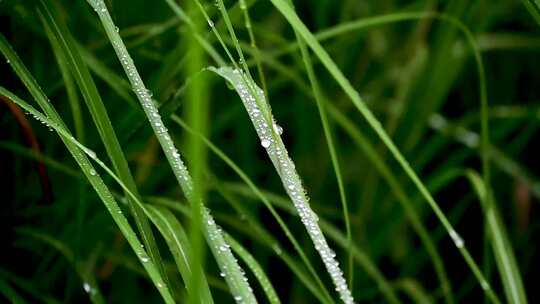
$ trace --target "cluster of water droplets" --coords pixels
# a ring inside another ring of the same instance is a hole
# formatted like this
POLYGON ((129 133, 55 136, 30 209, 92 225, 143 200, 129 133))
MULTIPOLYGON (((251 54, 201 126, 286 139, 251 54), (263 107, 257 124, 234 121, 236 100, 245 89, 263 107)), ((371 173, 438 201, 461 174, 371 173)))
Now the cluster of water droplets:
POLYGON ((233 255, 229 245, 225 241, 222 230, 215 222, 207 208, 202 208, 202 220, 207 223, 206 236, 213 242, 209 242, 209 244, 220 269, 220 276, 224 278, 231 289, 234 298, 237 303, 257 303, 244 271, 238 266, 238 262, 235 256, 233 255), (234 292, 239 290, 248 290, 248 293, 240 294, 234 294, 234 292))
POLYGON ((296 171, 294 163, 288 155, 280 136, 283 132, 283 130, 272 117, 268 122, 268 116, 269 106, 262 110, 259 106, 258 101, 263 107, 267 104, 263 91, 255 85, 249 83, 241 70, 228 68, 219 68, 214 70, 230 81, 235 87, 239 94, 260 139, 261 145, 267 152, 278 172, 287 192, 299 214, 299 215, 324 263, 343 302, 348 304, 355 303, 345 280, 334 252, 329 246, 318 224, 318 217, 309 205, 307 196, 296 171))
POLYGON ((100 15, 102 14, 106 14, 108 12, 107 9, 107 8, 103 0, 87 0, 88 3, 93 7, 94 11, 100 15))

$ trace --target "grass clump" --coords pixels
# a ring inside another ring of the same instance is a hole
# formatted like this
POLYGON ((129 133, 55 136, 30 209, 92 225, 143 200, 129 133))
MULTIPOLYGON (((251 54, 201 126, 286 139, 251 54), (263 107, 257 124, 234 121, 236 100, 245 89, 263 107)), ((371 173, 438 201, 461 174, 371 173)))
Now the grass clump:
POLYGON ((16 303, 111 302, 150 303, 375 303, 440 302, 537 303, 534 287, 537 265, 537 201, 540 197, 534 142, 538 139, 538 96, 538 1, 498 1, 487 5, 481 1, 356 1, 222 0, 157 1, 95 0, 80 1, 34 0, 24 2, 0 1, 0 50, 7 63, 1 64, 0 103, 6 106, 1 114, 0 153, 5 201, 1 222, 7 235, 0 265, 0 298, 16 303))

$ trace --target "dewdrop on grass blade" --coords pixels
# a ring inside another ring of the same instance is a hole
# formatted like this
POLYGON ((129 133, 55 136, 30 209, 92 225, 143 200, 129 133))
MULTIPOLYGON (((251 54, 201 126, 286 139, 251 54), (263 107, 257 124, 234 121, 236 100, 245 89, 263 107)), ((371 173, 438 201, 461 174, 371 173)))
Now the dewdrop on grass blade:
POLYGON ((462 248, 464 245, 464 241, 460 235, 454 230, 452 228, 449 233, 454 243, 457 248, 462 248))

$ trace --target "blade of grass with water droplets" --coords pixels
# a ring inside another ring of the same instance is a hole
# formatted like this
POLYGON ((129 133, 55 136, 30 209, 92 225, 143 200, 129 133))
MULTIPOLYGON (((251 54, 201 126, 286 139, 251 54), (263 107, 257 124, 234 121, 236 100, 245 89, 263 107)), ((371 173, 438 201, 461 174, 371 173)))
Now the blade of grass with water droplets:
MULTIPOLYGON (((368 255, 353 243, 352 249, 353 258, 358 264, 374 281, 378 286, 386 301, 390 303, 400 303, 399 299, 393 290, 390 284, 368 255)), ((293 215, 297 215, 296 211, 294 206, 290 206, 289 199, 269 192, 258 189, 253 190, 251 187, 247 186, 240 187, 236 186, 224 185, 229 191, 237 193, 248 198, 254 198, 267 200, 281 209, 293 215)), ((322 231, 335 241, 337 245, 347 250, 350 245, 346 236, 341 233, 339 229, 323 219, 320 219, 320 226, 322 231)))
MULTIPOLYGON (((268 201, 260 192, 253 182, 234 162, 209 140, 200 134, 196 134, 190 127, 177 116, 173 114, 171 119, 174 121, 187 131, 201 137, 203 141, 210 149, 215 154, 220 158, 239 175, 241 179, 245 181, 248 186, 256 193, 263 203, 268 209, 272 215, 276 220, 291 243, 300 256, 306 266, 311 273, 312 274, 327 298, 326 301, 331 300, 330 296, 304 251, 281 217, 279 215, 273 207, 268 201)), ((252 221, 252 225, 256 223, 256 221, 252 221)))
MULTIPOLYGON (((317 78, 315 74, 309 52, 305 44, 297 33, 295 31, 295 35, 299 45, 313 93, 319 113, 319 115, 323 128, 323 130, 327 145, 338 186, 338 189, 342 207, 343 217, 345 223, 347 238, 351 248, 352 246, 352 238, 350 221, 349 216, 349 210, 346 195, 345 188, 342 177, 338 157, 334 143, 331 127, 327 117, 325 100, 323 99, 317 78)), ((349 285, 354 287, 354 272, 352 248, 349 252, 348 269, 349 267, 349 285)))
MULTIPOLYGON (((269 232, 253 217, 245 210, 243 211, 247 219, 251 224, 248 226, 241 222, 235 217, 231 219, 230 217, 226 218, 217 212, 216 217, 226 224, 245 234, 246 237, 253 238, 254 241, 263 245, 275 253, 297 277, 304 286, 322 303, 333 303, 326 295, 321 293, 321 288, 317 285, 313 281, 298 262, 297 258, 290 255, 283 250, 278 240, 274 238, 273 234, 269 232)), ((164 197, 152 197, 147 200, 154 204, 164 206, 172 210, 177 211, 190 218, 191 214, 188 208, 183 205, 164 197)), ((230 197, 223 195, 224 199, 234 207, 240 207, 241 205, 232 201, 230 197)))
MULTIPOLYGON (((185 195, 192 205, 202 203, 199 201, 195 201, 193 195, 193 182, 162 120, 149 92, 146 88, 120 36, 104 2, 101 0, 88 0, 88 2, 97 13, 105 31, 130 82, 141 104, 175 176, 185 195)), ((225 275, 225 279, 230 288, 233 295, 238 302, 256 303, 257 302, 245 277, 240 267, 223 238, 221 234, 221 229, 218 227, 207 209, 202 208, 202 226, 209 246, 221 270, 225 275)))
POLYGON ((266 274, 260 265, 250 253, 239 243, 235 240, 228 234, 224 234, 226 240, 230 245, 232 249, 246 264, 251 270, 253 274, 259 282, 263 290, 267 297, 268 301, 272 304, 277 304, 281 303, 274 288, 271 283, 266 274))
MULTIPOLYGON (((318 217, 313 211, 309 205, 307 196, 295 168, 294 164, 290 158, 280 136, 282 132, 281 127, 271 118, 272 123, 269 125, 261 110, 256 102, 256 98, 264 102, 266 101, 262 90, 252 83, 250 85, 258 96, 252 96, 245 84, 246 79, 242 74, 244 73, 237 69, 224 67, 220 68, 209 68, 209 70, 218 74, 231 83, 240 96, 259 137, 262 145, 266 150, 282 181, 284 187, 294 204, 300 216, 302 222, 307 229, 308 233, 321 257, 343 302, 348 303, 353 303, 354 301, 338 264, 335 258, 335 254, 329 246, 317 223, 318 217)), ((271 116, 269 109, 267 110, 271 116)))
MULTIPOLYGON (((131 191, 138 197, 140 197, 134 180, 125 157, 110 120, 106 109, 88 69, 83 61, 78 48, 66 25, 55 15, 55 8, 51 3, 40 0, 37 10, 42 22, 46 29, 47 35, 52 45, 54 45, 55 54, 67 62, 71 68, 71 71, 83 96, 106 150, 115 170, 131 191)), ((164 279, 165 284, 169 284, 153 234, 147 219, 139 208, 128 199, 129 205, 144 244, 148 250, 151 258, 153 260, 164 279)))
MULTIPOLYGON (((458 235, 440 208, 423 183, 385 131, 380 123, 371 111, 365 104, 358 93, 354 88, 346 77, 342 73, 335 63, 294 11, 284 0, 270 0, 273 4, 280 12, 294 29, 304 38, 306 42, 328 71, 349 97, 355 106, 390 151, 393 156, 397 161, 427 201, 435 213, 454 241, 456 246, 470 267, 480 284, 486 281, 483 275, 465 247, 462 239, 458 235)), ((490 289, 483 289, 486 294, 490 297, 492 301, 498 302, 496 294, 490 289)), ((461 23, 455 23, 455 20, 449 19, 455 26, 462 27, 461 23)), ((468 40, 472 39, 466 30, 465 32, 468 40)), ((483 107, 486 105, 482 102, 483 107)))
POLYGON ((111 215, 113 219, 132 248, 166 303, 170 304, 175 303, 169 291, 168 287, 163 285, 163 281, 158 270, 149 258, 144 249, 137 236, 114 199, 112 194, 97 173, 85 154, 93 155, 91 151, 78 143, 65 129, 65 125, 35 81, 12 51, 4 38, 0 34, 0 50, 4 53, 31 93, 51 119, 47 118, 28 104, 4 88, 0 86, 0 94, 5 96, 31 114, 38 120, 49 127, 57 131, 70 153, 79 165, 81 169, 111 215))
MULTIPOLYGON (((28 105, 20 100, 13 98, 15 102, 33 115, 38 120, 55 130, 62 136, 72 143, 85 154, 93 160, 101 167, 122 187, 126 193, 153 222, 158 228, 168 243, 176 261, 181 261, 178 267, 182 269, 181 271, 185 278, 189 279, 191 272, 189 269, 189 262, 184 250, 187 240, 179 223, 171 218, 167 212, 161 212, 155 208, 149 211, 143 204, 121 179, 108 167, 98 158, 96 154, 69 135, 69 133, 61 126, 44 116, 28 105), (175 254, 180 252, 182 258, 175 254), (184 239, 184 242, 179 241, 184 239)), ((63 246, 57 242, 39 235, 38 236, 46 241, 62 252, 68 259, 72 260, 72 254, 63 246)), ((213 303, 206 282, 202 281, 203 288, 199 290, 203 303, 213 303)), ((93 286, 86 282, 83 288, 91 295, 97 294, 93 286)), ((140 254, 144 256, 141 258, 144 263, 151 262, 145 254, 140 254)), ((158 282, 156 287, 161 288, 166 287, 162 282, 158 282)), ((99 176, 95 170, 89 173, 93 176, 99 176)), ((3 91, 0 86, 0 93, 3 91)))

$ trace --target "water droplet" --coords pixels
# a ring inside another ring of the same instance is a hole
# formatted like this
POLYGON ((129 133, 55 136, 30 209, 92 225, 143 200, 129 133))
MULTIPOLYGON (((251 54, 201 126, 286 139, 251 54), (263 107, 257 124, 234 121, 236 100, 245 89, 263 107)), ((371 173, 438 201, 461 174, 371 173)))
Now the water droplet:
POLYGON ((226 274, 222 272, 220 272, 220 276, 222 277, 226 277, 226 274))
POLYGON ((264 139, 261 141, 261 145, 265 148, 268 148, 271 144, 271 143, 268 139, 264 139))
POLYGON ((450 230, 449 234, 452 239, 454 243, 457 248, 462 248, 464 245, 464 241, 458 233, 454 230, 450 230))
POLYGON ((93 159, 97 158, 96 157, 96 153, 93 150, 87 149, 85 151, 87 155, 93 159))
POLYGON ((141 260, 144 264, 145 263, 149 261, 149 258, 145 256, 143 256, 142 258, 141 256, 141 260))
POLYGON ((282 135, 283 131, 283 128, 276 123, 274 121, 273 127, 276 134, 281 135, 282 135))
POLYGON ((91 169, 89 173, 90 173, 91 176, 95 176, 97 174, 95 170, 93 169, 91 169))
POLYGON ((119 32, 119 27, 117 26, 116 25, 115 30, 118 34, 119 32))
POLYGON ((89 283, 85 282, 84 281, 83 288, 85 291, 85 292, 89 293, 92 289, 89 283))
POLYGON ((242 297, 240 296, 236 296, 235 295, 234 300, 238 302, 242 300, 242 297))
POLYGON ((209 19, 207 21, 209 26, 212 28, 215 26, 213 21, 209 19))

